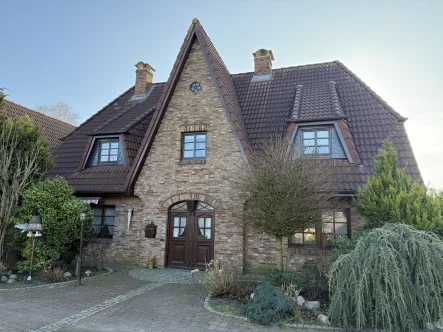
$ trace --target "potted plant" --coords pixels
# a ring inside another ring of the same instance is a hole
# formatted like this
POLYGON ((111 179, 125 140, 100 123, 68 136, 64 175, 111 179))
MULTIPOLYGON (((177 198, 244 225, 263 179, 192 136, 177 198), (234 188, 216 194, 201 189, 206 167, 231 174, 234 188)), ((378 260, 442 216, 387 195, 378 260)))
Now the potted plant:
POLYGON ((151 257, 153 258, 149 258, 148 261, 148 269, 153 269, 155 266, 155 257, 151 257))

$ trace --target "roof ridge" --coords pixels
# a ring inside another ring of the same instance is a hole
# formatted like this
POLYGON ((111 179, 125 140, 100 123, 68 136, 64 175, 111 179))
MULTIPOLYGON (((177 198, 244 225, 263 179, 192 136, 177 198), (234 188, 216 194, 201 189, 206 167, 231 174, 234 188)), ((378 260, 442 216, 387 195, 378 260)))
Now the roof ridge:
POLYGON ((400 121, 403 122, 407 120, 408 118, 403 116, 392 108, 387 102, 372 89, 361 79, 353 72, 341 62, 339 60, 335 60, 334 63, 338 65, 340 68, 346 72, 352 77, 362 86, 376 99, 393 115, 400 121))
MULTIPOLYGON (((288 69, 292 69, 308 67, 321 66, 327 65, 330 64, 335 64, 337 60, 333 60, 331 61, 316 63, 307 64, 292 66, 276 68, 272 68, 272 71, 278 71, 288 69)), ((255 72, 251 71, 246 71, 248 72, 243 72, 231 74, 233 76, 248 74, 252 74, 255 72)))
POLYGON ((299 114, 300 104, 301 96, 303 85, 302 86, 301 84, 296 86, 296 91, 294 99, 292 112, 291 117, 291 119, 297 119, 299 114))
POLYGON ((4 99, 4 102, 7 102, 18 106, 24 108, 29 111, 36 113, 39 115, 55 120, 69 126, 73 128, 73 129, 77 127, 69 123, 56 118, 45 114, 41 112, 34 110, 20 104, 14 102, 7 99, 4 99))
MULTIPOLYGON (((132 102, 132 105, 127 108, 123 107, 122 106, 123 110, 119 112, 118 112, 92 131, 92 133, 98 133, 104 128, 121 117, 126 114, 137 106, 141 100, 134 100, 128 99, 125 104, 129 104, 129 102, 132 102)), ((150 93, 154 90, 155 86, 151 84, 144 98, 148 97, 150 93)))
POLYGON ((331 95, 332 107, 333 112, 338 116, 343 115, 345 115, 342 107, 340 99, 338 93, 335 81, 329 81, 329 87, 331 95))

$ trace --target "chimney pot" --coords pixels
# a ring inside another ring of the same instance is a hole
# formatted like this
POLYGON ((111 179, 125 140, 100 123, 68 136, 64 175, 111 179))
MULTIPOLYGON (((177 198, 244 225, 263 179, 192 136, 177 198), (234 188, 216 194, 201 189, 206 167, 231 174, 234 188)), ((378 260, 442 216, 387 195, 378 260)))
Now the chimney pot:
POLYGON ((149 84, 152 84, 153 75, 154 69, 148 64, 141 61, 139 61, 135 66, 137 67, 136 72, 135 94, 136 95, 142 95, 146 93, 149 84))
POLYGON ((260 49, 253 53, 254 59, 255 68, 254 73, 255 76, 260 76, 269 75, 272 69, 272 61, 275 59, 271 50, 261 49, 260 49))

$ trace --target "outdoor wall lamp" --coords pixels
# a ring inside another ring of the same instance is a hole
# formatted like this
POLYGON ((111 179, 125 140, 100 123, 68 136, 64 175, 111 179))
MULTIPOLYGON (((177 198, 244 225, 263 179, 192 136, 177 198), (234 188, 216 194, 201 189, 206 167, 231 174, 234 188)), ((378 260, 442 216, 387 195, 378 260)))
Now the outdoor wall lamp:
POLYGON ((32 278, 32 269, 34 257, 35 247, 35 243, 36 237, 41 237, 43 229, 41 219, 38 215, 34 215, 31 219, 26 227, 27 234, 27 238, 28 237, 32 238, 32 244, 31 259, 29 271, 29 275, 27 279, 29 282, 32 278))

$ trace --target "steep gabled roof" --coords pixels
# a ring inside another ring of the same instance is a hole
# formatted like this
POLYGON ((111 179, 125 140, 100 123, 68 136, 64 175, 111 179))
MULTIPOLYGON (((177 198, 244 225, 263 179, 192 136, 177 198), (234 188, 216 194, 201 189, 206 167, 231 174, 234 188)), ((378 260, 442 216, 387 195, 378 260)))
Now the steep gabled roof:
POLYGON ((33 120, 35 124, 39 125, 42 129, 44 135, 48 142, 49 146, 52 150, 56 148, 61 144, 61 140, 76 128, 75 126, 43 114, 15 103, 8 100, 4 100, 1 111, 5 112, 6 115, 10 117, 21 117, 27 115, 33 120))
POLYGON ((48 174, 49 177, 60 175, 66 178, 70 185, 74 186, 78 194, 87 193, 126 193, 125 180, 131 165, 138 150, 152 116, 153 110, 161 95, 165 83, 158 83, 152 85, 146 98, 141 100, 133 100, 134 87, 132 87, 110 103, 97 113, 86 121, 66 138, 61 146, 54 152, 55 166, 48 174), (102 166, 83 168, 84 164, 94 136, 118 136, 122 138, 123 146, 128 163, 124 166, 102 166))
POLYGON ((142 144, 142 148, 137 155, 135 163, 131 167, 130 174, 126 182, 127 187, 133 185, 143 165, 169 102, 194 41, 198 42, 202 50, 209 69, 235 135, 242 153, 246 160, 251 151, 250 143, 239 102, 236 93, 233 79, 226 66, 198 20, 194 19, 183 42, 172 70, 161 97, 152 118, 142 144))
POLYGON ((399 165, 406 168, 407 174, 416 179, 422 178, 404 127, 405 119, 391 107, 344 65, 337 61, 310 65, 273 69, 271 79, 259 81, 252 80, 253 72, 231 75, 198 20, 193 20, 178 55, 167 82, 154 84, 147 97, 141 101, 133 101, 134 87, 128 90, 101 110, 68 136, 55 154, 56 166, 49 175, 64 175, 80 194, 123 193, 129 194, 145 161, 168 104, 193 43, 197 41, 201 48, 240 148, 246 160, 252 150, 260 149, 265 141, 283 136, 288 145, 297 127, 311 123, 333 123, 341 135, 341 139, 350 159, 332 159, 334 178, 338 190, 344 193, 353 193, 360 186, 365 184, 367 176, 374 173, 373 160, 386 137, 391 137, 398 151, 399 165), (124 167, 101 166, 81 169, 93 136, 118 135, 122 137, 128 161, 124 167))

